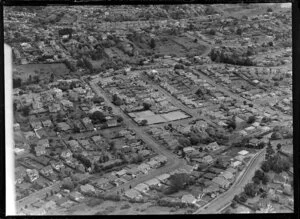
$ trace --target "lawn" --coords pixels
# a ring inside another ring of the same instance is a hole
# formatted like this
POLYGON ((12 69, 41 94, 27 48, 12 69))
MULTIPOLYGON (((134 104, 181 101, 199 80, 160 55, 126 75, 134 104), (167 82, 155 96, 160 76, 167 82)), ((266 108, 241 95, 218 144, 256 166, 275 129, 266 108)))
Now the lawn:
POLYGON ((24 81, 27 81, 31 75, 32 79, 35 75, 38 75, 42 81, 43 80, 48 81, 50 78, 51 74, 54 74, 55 78, 63 78, 70 73, 70 71, 65 64, 61 63, 52 63, 50 64, 33 64, 19 65, 13 66, 13 78, 21 78, 23 82, 24 81))

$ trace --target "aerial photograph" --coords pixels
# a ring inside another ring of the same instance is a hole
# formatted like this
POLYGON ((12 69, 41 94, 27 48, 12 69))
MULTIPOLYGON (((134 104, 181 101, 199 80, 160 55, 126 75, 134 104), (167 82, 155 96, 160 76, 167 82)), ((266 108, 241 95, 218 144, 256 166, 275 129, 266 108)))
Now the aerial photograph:
POLYGON ((56 5, 34 6, 3 6, 4 43, 11 47, 12 55, 13 145, 15 211, 17 215, 111 215, 210 214, 294 213, 292 69, 292 16, 291 3, 242 3, 238 4, 120 5, 56 5))

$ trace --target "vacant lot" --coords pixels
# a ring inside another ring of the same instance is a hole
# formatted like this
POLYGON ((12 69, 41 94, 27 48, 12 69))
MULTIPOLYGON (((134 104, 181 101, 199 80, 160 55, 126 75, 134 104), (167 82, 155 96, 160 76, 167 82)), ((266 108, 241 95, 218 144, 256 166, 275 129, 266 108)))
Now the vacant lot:
POLYGON ((32 79, 35 75, 39 76, 40 80, 44 80, 47 81, 51 78, 50 77, 53 73, 55 78, 64 78, 66 74, 67 75, 68 75, 70 71, 66 66, 65 64, 61 63, 53 63, 49 64, 36 64, 18 65, 13 67, 13 78, 21 78, 23 82, 28 80, 31 75, 32 79))

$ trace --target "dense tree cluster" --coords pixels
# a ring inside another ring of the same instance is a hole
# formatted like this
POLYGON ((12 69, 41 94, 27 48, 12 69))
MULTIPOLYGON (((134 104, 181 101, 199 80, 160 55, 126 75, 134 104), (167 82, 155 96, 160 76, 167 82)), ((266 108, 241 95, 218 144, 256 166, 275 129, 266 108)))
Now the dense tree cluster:
POLYGON ((253 61, 248 57, 249 52, 247 55, 248 50, 244 50, 231 48, 227 47, 223 47, 221 48, 215 48, 211 50, 210 55, 211 60, 220 63, 232 64, 237 65, 250 66, 254 65, 253 61))

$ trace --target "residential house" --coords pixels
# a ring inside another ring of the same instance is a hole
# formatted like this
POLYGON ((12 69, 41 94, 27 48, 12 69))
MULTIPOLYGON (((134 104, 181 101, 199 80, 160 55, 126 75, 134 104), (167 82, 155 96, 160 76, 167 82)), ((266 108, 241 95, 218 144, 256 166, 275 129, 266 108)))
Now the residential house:
POLYGON ((158 155, 158 156, 153 157, 153 159, 157 160, 161 165, 165 164, 167 161, 167 157, 162 155, 158 155))
POLYGON ((222 173, 218 176, 222 177, 230 182, 232 182, 234 178, 234 176, 231 172, 227 171, 226 171, 222 173))
POLYGON ((192 177, 195 179, 199 179, 203 174, 203 172, 196 171, 192 171, 190 175, 192 177))
POLYGON ((130 189, 125 191, 125 196, 130 199, 133 200, 138 201, 142 199, 143 197, 140 193, 140 192, 134 189, 130 189))
POLYGON ((243 151, 239 151, 238 154, 244 156, 250 153, 246 150, 241 150, 243 151))
POLYGON ((43 204, 42 209, 45 209, 47 211, 48 210, 55 209, 57 207, 55 201, 51 200, 43 204))
POLYGON ((183 150, 185 153, 186 154, 189 156, 191 154, 195 151, 196 151, 196 149, 192 147, 186 147, 184 148, 183 149, 183 150))
POLYGON ((57 123, 57 127, 59 131, 67 131, 71 129, 71 127, 69 126, 70 125, 64 122, 59 122, 61 123, 57 123))
POLYGON ((46 148, 50 147, 49 140, 47 139, 42 139, 37 142, 37 146, 42 146, 46 148))
POLYGON ((95 136, 93 136, 91 137, 94 142, 94 143, 98 143, 102 141, 102 137, 99 135, 95 136))
POLYGON ((72 153, 69 149, 65 149, 67 150, 62 151, 60 156, 64 159, 67 160, 71 158, 72 157, 72 153))
POLYGON ((138 185, 134 187, 134 189, 141 193, 147 193, 149 190, 150 189, 149 186, 143 183, 142 183, 138 184, 138 185))
POLYGON ((151 188, 157 186, 159 187, 161 184, 159 180, 155 178, 149 180, 143 183, 147 185, 151 188))
POLYGON ((214 151, 219 149, 220 147, 217 142, 213 142, 213 143, 208 144, 205 148, 211 151, 214 151))
POLYGON ((234 175, 235 175, 237 171, 238 170, 232 167, 228 167, 230 168, 226 169, 226 172, 229 172, 233 174, 234 175))
POLYGON ((114 187, 110 182, 110 180, 106 178, 101 178, 99 179, 98 179, 96 183, 94 185, 98 188, 103 190, 110 189, 114 187))
POLYGON ((45 146, 37 146, 34 148, 36 156, 46 155, 44 154, 46 154, 46 150, 45 146))
POLYGON ((53 125, 51 121, 52 120, 47 119, 47 120, 42 121, 42 123, 45 128, 52 127, 53 125))
POLYGON ((147 164, 143 163, 141 164, 137 167, 141 172, 143 172, 145 174, 149 173, 147 172, 152 168, 147 164))
POLYGON ((129 174, 134 178, 138 176, 140 173, 141 175, 141 171, 136 167, 134 167, 130 169, 127 171, 127 174, 129 174))
POLYGON ((82 147, 86 149, 87 150, 92 150, 93 149, 89 141, 85 139, 81 140, 79 140, 80 143, 82 147))
POLYGON ((13 126, 14 131, 20 131, 20 124, 18 123, 14 123, 13 126))
POLYGON ((55 113, 60 111, 61 109, 60 104, 56 103, 52 103, 52 104, 48 106, 48 109, 50 113, 55 113))
POLYGON ((186 194, 188 195, 183 195, 181 199, 181 202, 184 203, 190 204, 194 204, 198 201, 197 200, 192 194, 186 194))
POLYGON ((91 193, 95 193, 96 190, 95 190, 94 186, 93 186, 89 184, 84 184, 86 185, 81 185, 80 188, 80 192, 84 194, 91 193))
POLYGON ((292 186, 289 184, 284 184, 283 187, 283 194, 285 194, 289 196, 292 196, 293 194, 292 186))
POLYGON ((124 169, 121 170, 115 173, 116 176, 121 177, 127 173, 128 172, 124 169))
POLYGON ((52 160, 51 159, 50 164, 52 167, 54 169, 58 171, 59 171, 65 167, 62 161, 56 161, 52 160))
POLYGON ((41 129, 42 127, 42 123, 38 120, 34 120, 36 121, 30 121, 30 124, 33 129, 41 129))
POLYGON ((71 101, 64 99, 59 102, 63 105, 63 106, 65 109, 69 109, 74 107, 73 103, 71 101))
POLYGON ((205 178, 211 180, 216 177, 216 174, 210 173, 206 173, 202 176, 205 178))
POLYGON ((250 139, 248 145, 249 143, 249 146, 253 147, 257 147, 260 142, 260 140, 256 138, 252 138, 250 139))
POLYGON ((80 202, 86 198, 81 194, 81 193, 77 191, 74 191, 70 193, 69 196, 70 199, 77 202, 80 202))
POLYGON ((281 184, 282 185, 286 183, 286 179, 281 175, 279 174, 275 174, 275 175, 273 179, 273 183, 277 184, 281 184))
POLYGON ((111 120, 107 120, 107 126, 110 127, 116 127, 118 124, 116 119, 109 119, 111 120))
POLYGON ((236 161, 231 163, 231 167, 235 168, 239 167, 242 163, 241 161, 236 161))
POLYGON ((216 174, 220 174, 224 172, 224 171, 225 170, 214 167, 212 167, 208 169, 208 171, 216 174))
POLYGON ((211 182, 207 187, 203 189, 203 193, 205 194, 209 194, 213 196, 215 196, 217 192, 218 193, 220 190, 220 189, 218 185, 218 184, 213 183, 210 181, 208 182, 211 182))
POLYGON ((81 148, 79 144, 76 140, 69 140, 71 141, 67 141, 68 145, 70 146, 72 151, 78 151, 78 149, 82 149, 81 148))
POLYGON ((157 161, 153 159, 151 160, 145 164, 147 164, 151 167, 149 168, 156 168, 160 167, 160 163, 157 161))
POLYGON ((202 162, 206 164, 209 164, 213 163, 213 159, 211 155, 208 155, 202 158, 202 162))
POLYGON ((46 166, 40 170, 41 174, 46 175, 44 176, 49 176, 53 174, 53 170, 51 166, 52 165, 47 165, 49 166, 46 166))
POLYGON ((39 174, 38 170, 34 169, 26 169, 27 178, 28 178, 30 182, 33 182, 39 178, 39 174))
POLYGON ((243 162, 243 160, 246 158, 242 155, 238 155, 235 157, 233 157, 237 160, 243 162))
POLYGON ((216 177, 211 180, 222 188, 226 189, 230 186, 230 182, 227 180, 223 178, 219 177, 216 177))
POLYGON ((15 183, 17 184, 21 184, 24 180, 25 179, 27 174, 26 173, 26 168, 23 167, 23 166, 19 166, 15 168, 15 183))
POLYGON ((146 157, 150 156, 151 152, 151 151, 144 149, 146 150, 142 150, 137 153, 144 157, 146 157))

